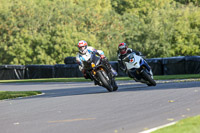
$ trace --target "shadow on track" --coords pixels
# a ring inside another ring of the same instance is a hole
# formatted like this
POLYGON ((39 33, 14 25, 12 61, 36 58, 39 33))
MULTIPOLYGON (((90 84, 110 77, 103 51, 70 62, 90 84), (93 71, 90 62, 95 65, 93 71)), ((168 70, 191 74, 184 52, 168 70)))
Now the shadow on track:
POLYGON ((108 92, 105 88, 97 86, 92 86, 76 88, 65 88, 61 89, 43 90, 39 90, 44 93, 46 94, 44 95, 32 97, 26 97, 29 98, 41 98, 58 97, 66 96, 83 95, 95 95, 99 94, 108 95, 115 95, 116 93, 118 94, 122 92, 135 91, 147 91, 158 90, 173 89, 190 88, 194 87, 198 87, 200 86, 200 82, 183 82, 179 83, 168 83, 162 84, 164 83, 158 84, 156 85, 158 86, 149 87, 144 84, 125 85, 119 85, 119 87, 118 91, 114 92, 108 92))

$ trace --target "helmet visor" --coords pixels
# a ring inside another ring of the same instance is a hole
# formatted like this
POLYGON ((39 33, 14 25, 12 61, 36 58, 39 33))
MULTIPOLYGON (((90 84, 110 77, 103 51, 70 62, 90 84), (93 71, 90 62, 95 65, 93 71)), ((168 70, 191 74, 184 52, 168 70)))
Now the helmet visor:
POLYGON ((126 48, 122 48, 124 49, 119 49, 120 54, 125 54, 126 52, 126 48))
POLYGON ((81 51, 84 51, 85 50, 85 46, 81 46, 83 47, 79 47, 80 52, 81 51))
POLYGON ((79 52, 83 54, 86 53, 87 49, 86 51, 87 46, 81 46, 83 47, 79 47, 79 52))

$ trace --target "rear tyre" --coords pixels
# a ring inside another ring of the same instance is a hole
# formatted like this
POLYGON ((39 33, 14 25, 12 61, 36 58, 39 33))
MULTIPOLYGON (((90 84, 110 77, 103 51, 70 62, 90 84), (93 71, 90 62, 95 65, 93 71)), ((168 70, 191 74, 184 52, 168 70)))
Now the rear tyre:
POLYGON ((145 79, 150 83, 146 84, 149 86, 156 86, 156 84, 155 80, 152 79, 150 75, 149 75, 144 71, 143 70, 142 74, 145 79))
POLYGON ((114 91, 113 90, 113 89, 109 80, 109 78, 107 74, 106 75, 105 71, 99 70, 98 72, 97 70, 97 75, 105 88, 110 92, 114 91))

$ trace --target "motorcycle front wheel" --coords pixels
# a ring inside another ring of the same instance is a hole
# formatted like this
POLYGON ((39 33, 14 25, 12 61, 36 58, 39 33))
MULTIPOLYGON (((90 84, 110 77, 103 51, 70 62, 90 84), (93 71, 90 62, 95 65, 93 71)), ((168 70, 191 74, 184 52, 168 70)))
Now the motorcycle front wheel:
POLYGON ((152 79, 150 75, 149 75, 144 71, 143 70, 142 75, 147 81, 149 81, 150 84, 146 84, 149 86, 156 86, 156 83, 154 79, 152 79))
POLYGON ((108 76, 105 71, 101 70, 99 70, 98 72, 97 70, 97 75, 102 83, 103 84, 103 88, 104 87, 110 92, 114 91, 113 90, 113 88, 111 84, 108 76))
POLYGON ((117 91, 118 89, 118 87, 116 82, 113 78, 112 80, 112 83, 113 91, 117 91))

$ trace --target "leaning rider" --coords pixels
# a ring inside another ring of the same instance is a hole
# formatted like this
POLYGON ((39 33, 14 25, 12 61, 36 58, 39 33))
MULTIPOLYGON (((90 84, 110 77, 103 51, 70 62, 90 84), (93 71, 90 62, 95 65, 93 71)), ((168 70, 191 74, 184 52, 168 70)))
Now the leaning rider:
POLYGON ((119 44, 118 47, 118 53, 117 51, 118 55, 118 61, 119 67, 123 72, 127 73, 127 69, 126 69, 125 65, 124 65, 122 60, 129 54, 133 52, 137 54, 136 55, 142 56, 142 53, 138 51, 132 50, 134 49, 128 48, 128 47, 126 43, 123 42, 119 44))
POLYGON ((112 74, 114 77, 117 76, 117 72, 113 69, 109 63, 108 59, 105 57, 104 52, 100 50, 96 50, 96 49, 90 46, 88 46, 87 42, 83 40, 82 40, 78 42, 78 47, 79 51, 76 57, 76 60, 79 65, 79 69, 83 74, 86 79, 89 78, 90 78, 87 73, 87 69, 91 68, 90 67, 90 64, 89 64, 85 61, 91 58, 91 55, 94 55, 93 62, 97 63, 96 62, 100 59, 99 58, 100 57, 103 62, 105 66, 107 66, 110 71, 111 69, 112 74), (96 56, 97 54, 99 57, 96 56))

